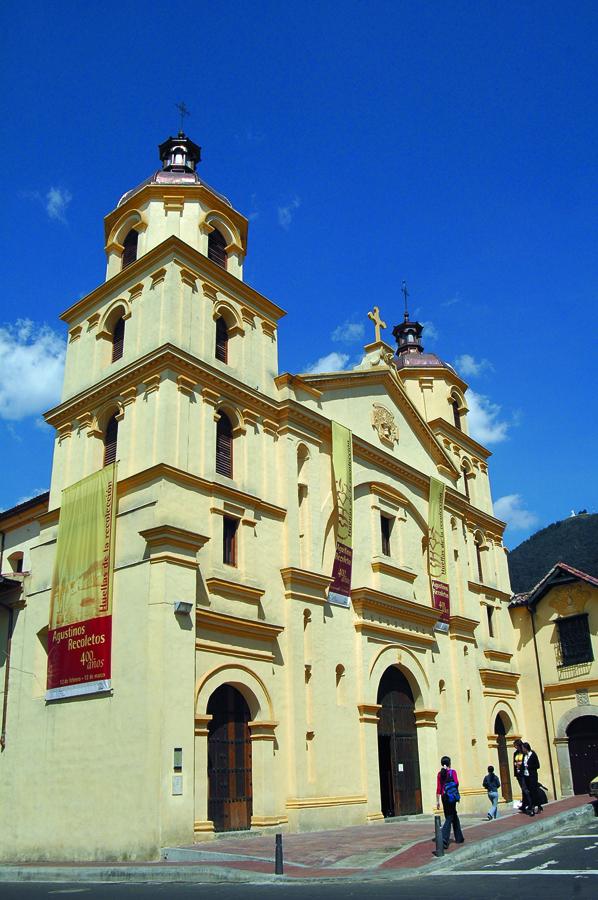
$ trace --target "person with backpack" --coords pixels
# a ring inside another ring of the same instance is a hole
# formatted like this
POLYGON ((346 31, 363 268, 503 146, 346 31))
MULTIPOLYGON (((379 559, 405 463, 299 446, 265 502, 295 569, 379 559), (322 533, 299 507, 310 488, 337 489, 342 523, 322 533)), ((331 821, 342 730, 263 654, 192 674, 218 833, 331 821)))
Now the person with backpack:
POLYGON ((437 798, 437 809, 439 809, 441 800, 445 819, 442 828, 442 834, 444 849, 448 847, 452 825, 455 843, 463 843, 464 839, 457 811, 457 804, 460 799, 458 787, 459 783, 457 773, 451 766, 451 759, 444 755, 441 759, 441 768, 437 776, 436 794, 437 798))
POLYGON ((536 811, 540 813, 543 809, 542 803, 543 799, 539 791, 539 785, 538 770, 540 766, 539 758, 528 742, 523 743, 524 756, 523 769, 525 782, 530 798, 530 803, 529 814, 533 816, 536 811))
POLYGON ((489 764, 487 771, 488 774, 484 777, 482 785, 487 791, 489 799, 491 803, 491 808, 487 815, 487 820, 496 820, 498 813, 498 790, 500 787, 500 782, 494 771, 494 767, 489 764))

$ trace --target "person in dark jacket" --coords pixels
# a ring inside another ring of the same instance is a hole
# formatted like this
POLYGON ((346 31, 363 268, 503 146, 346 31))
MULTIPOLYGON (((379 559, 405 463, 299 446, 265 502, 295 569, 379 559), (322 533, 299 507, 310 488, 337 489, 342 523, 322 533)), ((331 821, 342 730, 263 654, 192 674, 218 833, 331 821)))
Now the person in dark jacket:
POLYGON ((523 743, 524 756, 523 767, 525 783, 529 794, 530 815, 534 815, 536 811, 541 813, 543 810, 539 794, 538 779, 538 770, 541 766, 537 755, 528 742, 523 743))
POLYGON ((489 764, 486 777, 485 775, 482 785, 487 791, 489 799, 491 803, 491 808, 487 815, 487 820, 496 820, 498 813, 498 790, 500 787, 500 782, 494 771, 494 767, 489 764))
POLYGON ((448 847, 452 825, 456 843, 463 843, 464 839, 457 811, 457 801, 449 798, 453 794, 459 783, 456 771, 451 768, 451 759, 444 755, 441 759, 441 768, 437 775, 436 793, 437 797, 437 809, 440 809, 440 800, 442 802, 445 819, 442 828, 442 833, 444 848, 448 847))
POLYGON ((513 773, 520 786, 522 794, 522 802, 520 808, 520 812, 528 813, 531 806, 531 800, 524 775, 524 764, 525 752, 523 742, 518 738, 514 743, 515 750, 513 756, 513 773))

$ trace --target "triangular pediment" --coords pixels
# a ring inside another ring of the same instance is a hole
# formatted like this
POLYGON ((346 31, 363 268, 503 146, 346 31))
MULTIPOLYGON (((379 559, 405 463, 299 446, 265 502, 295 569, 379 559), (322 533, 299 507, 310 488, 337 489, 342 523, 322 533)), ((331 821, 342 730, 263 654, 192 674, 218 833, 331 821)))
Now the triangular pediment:
POLYGON ((457 479, 459 474, 453 462, 443 449, 434 433, 408 396, 397 375, 391 367, 382 366, 369 369, 360 369, 351 371, 300 376, 303 381, 320 393, 316 405, 325 416, 348 427, 354 434, 386 451, 391 453, 417 470, 430 476, 444 475, 450 479, 457 479))

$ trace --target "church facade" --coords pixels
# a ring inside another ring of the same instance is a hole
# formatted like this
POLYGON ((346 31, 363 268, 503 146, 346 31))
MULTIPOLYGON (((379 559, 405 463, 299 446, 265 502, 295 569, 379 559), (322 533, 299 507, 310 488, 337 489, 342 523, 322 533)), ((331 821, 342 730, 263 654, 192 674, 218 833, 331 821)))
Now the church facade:
POLYGON ((182 133, 160 145, 161 169, 123 197, 105 219, 106 281, 61 314, 69 329, 62 401, 45 416, 56 433, 50 492, 0 515, 3 553, 0 587, 0 687, 4 687, 0 763, 1 854, 4 859, 155 858, 160 847, 211 838, 218 831, 248 829, 313 830, 431 811, 440 756, 448 753, 460 774, 463 811, 486 811, 481 781, 489 763, 500 772, 504 798, 511 799, 508 741, 525 733, 534 686, 527 699, 519 671, 502 522, 493 517, 487 451, 467 433, 467 386, 452 368, 422 348, 422 328, 407 315, 394 329, 396 349, 382 339, 379 311, 370 311, 375 331, 359 366, 351 371, 296 375, 279 373, 277 346, 282 309, 243 281, 248 220, 198 175, 199 148, 182 133), (64 491, 117 461, 112 594, 112 669, 109 687, 77 696, 47 693, 48 628, 64 491), (352 536, 350 598, 344 606, 331 601, 340 511, 333 473, 333 422, 350 431, 352 536), (450 610, 436 604, 430 564, 430 503, 434 484, 442 488, 443 567, 450 610))

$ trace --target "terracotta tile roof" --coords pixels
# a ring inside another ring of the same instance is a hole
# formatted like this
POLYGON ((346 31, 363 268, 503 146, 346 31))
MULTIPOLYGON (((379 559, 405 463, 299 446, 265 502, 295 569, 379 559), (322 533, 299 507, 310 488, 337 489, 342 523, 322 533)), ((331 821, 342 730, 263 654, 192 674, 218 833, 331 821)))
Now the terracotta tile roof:
POLYGON ((561 561, 555 564, 541 580, 530 591, 514 594, 509 605, 511 607, 515 607, 535 605, 550 588, 553 584, 562 583, 562 581, 556 580, 557 570, 576 579, 582 580, 594 587, 598 587, 598 578, 592 576, 561 561))

